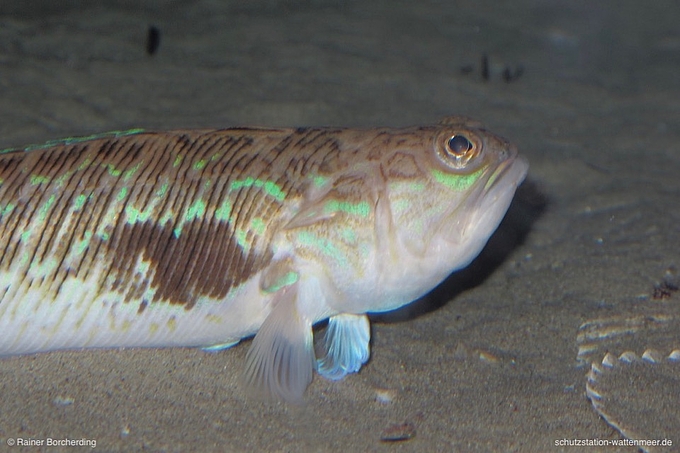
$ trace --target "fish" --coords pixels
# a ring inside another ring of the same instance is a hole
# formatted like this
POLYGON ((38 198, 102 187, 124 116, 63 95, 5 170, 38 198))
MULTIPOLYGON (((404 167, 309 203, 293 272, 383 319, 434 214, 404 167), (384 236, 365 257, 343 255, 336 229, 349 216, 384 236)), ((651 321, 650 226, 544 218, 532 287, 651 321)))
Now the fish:
POLYGON ((138 347, 198 347, 213 351, 226 349, 253 335, 243 374, 248 390, 263 397, 293 403, 301 401, 315 371, 331 381, 359 371, 370 356, 370 328, 368 314, 394 310, 422 297, 454 271, 474 260, 504 216, 529 167, 513 145, 466 117, 447 117, 437 124, 398 128, 235 128, 154 132, 138 129, 58 140, 0 152, 0 356, 27 354, 68 349, 138 347), (326 319, 328 323, 316 358, 313 327, 326 319))

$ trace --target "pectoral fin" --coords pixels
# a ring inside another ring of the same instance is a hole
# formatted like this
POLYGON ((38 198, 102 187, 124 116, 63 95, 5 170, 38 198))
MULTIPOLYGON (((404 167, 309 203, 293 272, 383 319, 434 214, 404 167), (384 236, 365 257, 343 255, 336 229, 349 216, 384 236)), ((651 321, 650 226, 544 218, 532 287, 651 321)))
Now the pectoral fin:
POLYGON ((293 403, 300 403, 304 392, 312 379, 314 360, 313 342, 311 320, 305 318, 297 309, 297 283, 292 283, 277 290, 273 297, 273 310, 267 317, 257 333, 247 354, 244 376, 246 385, 251 392, 267 399, 280 399, 293 403))
POLYGON ((326 356, 316 362, 318 371, 326 379, 337 380, 342 379, 345 375, 357 372, 370 356, 370 328, 368 319, 366 315, 340 314, 331 317, 324 337, 326 356))

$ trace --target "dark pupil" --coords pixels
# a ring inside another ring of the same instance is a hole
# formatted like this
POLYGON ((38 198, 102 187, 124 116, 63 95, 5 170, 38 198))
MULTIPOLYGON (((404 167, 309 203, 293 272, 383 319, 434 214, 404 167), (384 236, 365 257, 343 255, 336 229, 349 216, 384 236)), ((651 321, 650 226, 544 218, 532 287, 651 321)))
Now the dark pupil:
POLYGON ((461 135, 456 135, 449 139, 448 145, 452 153, 457 154, 464 154, 472 148, 472 145, 469 140, 465 137, 461 135))

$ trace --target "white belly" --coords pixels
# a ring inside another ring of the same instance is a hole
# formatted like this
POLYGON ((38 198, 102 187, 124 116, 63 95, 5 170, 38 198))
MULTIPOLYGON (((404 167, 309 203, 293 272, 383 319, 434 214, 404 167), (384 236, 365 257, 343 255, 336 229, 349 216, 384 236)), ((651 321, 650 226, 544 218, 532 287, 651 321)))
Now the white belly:
POLYGON ((180 305, 163 302, 150 303, 139 313, 139 301, 124 300, 117 291, 101 291, 96 287, 102 271, 101 264, 89 273, 86 281, 68 276, 57 296, 45 297, 50 293, 49 284, 42 279, 33 279, 29 285, 26 278, 17 285, 16 273, 0 272, 0 287, 8 288, 0 299, 0 355, 42 352, 60 349, 98 347, 149 347, 198 346, 203 347, 236 342, 240 339, 255 333, 270 311, 269 302, 271 297, 260 291, 258 274, 230 292, 225 300, 220 300, 203 297, 189 310, 180 305))

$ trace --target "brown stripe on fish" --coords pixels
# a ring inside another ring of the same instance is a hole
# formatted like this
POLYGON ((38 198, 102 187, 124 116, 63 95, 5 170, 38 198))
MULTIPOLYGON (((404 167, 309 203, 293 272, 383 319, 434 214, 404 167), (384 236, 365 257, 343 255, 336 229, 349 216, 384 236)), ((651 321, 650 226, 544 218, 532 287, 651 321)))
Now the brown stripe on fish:
MULTIPOLYGON (((155 288, 154 300, 164 300, 192 307, 198 296, 224 297, 231 288, 245 281, 267 264, 271 257, 266 247, 267 240, 247 229, 249 209, 257 205, 262 217, 272 217, 282 199, 257 195, 269 186, 251 176, 258 163, 252 136, 206 131, 162 134, 142 134, 114 139, 100 139, 25 152, 9 152, 0 156, 0 215, 2 232, 0 267, 8 271, 18 272, 17 257, 33 255, 25 264, 24 273, 31 267, 36 275, 44 280, 46 270, 38 267, 47 259, 58 260, 61 284, 68 274, 86 281, 95 262, 102 262, 108 270, 99 280, 100 289, 114 289, 124 294, 127 300, 139 300, 149 287, 155 288), (142 276, 136 267, 141 256, 151 274, 142 276), (239 190, 230 189, 241 177, 239 190), (234 175, 229 170, 239 166, 242 170, 234 175)), ((268 220, 262 218, 258 233, 266 233, 268 220)), ((61 289, 52 285, 54 295, 61 289)), ((142 300, 140 310, 150 301, 142 300)))
MULTIPOLYGON (((175 143, 181 147, 188 144, 187 155, 176 152, 176 146, 168 146, 176 172, 169 177, 173 183, 170 187, 154 186, 156 193, 163 192, 166 200, 172 200, 172 204, 166 203, 161 211, 141 222, 119 222, 111 237, 110 251, 117 256, 132 258, 120 263, 114 261, 110 273, 115 276, 114 289, 122 289, 121 285, 135 281, 134 275, 137 256, 149 264, 153 274, 152 280, 139 283, 156 289, 152 301, 141 301, 140 310, 149 302, 160 301, 183 304, 188 310, 195 304, 198 296, 224 298, 230 289, 245 281, 267 264, 271 258, 270 253, 260 251, 264 247, 253 247, 254 238, 238 239, 238 229, 243 222, 238 209, 231 208, 228 217, 216 218, 220 205, 231 201, 225 193, 229 181, 239 176, 222 172, 219 178, 208 178, 220 158, 219 154, 214 160, 206 153, 226 147, 214 136, 191 138, 185 134, 175 143), (163 215, 169 213, 167 220, 163 222, 163 215)), ((130 294, 139 295, 145 287, 129 288, 130 294)), ((147 198, 147 203, 134 208, 143 211, 154 198, 147 198)), ((256 192, 252 184, 244 193, 256 192)), ((231 140, 233 147, 240 140, 231 140)), ((131 193, 126 206, 133 198, 131 193)))

